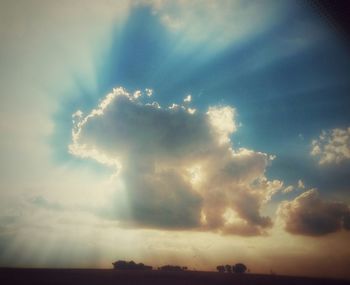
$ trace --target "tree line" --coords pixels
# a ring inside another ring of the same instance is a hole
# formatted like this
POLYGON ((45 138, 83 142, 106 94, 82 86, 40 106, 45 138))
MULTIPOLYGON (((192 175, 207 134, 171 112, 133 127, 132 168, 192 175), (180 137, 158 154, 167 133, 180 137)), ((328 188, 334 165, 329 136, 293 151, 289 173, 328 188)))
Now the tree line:
POLYGON ((223 272, 230 273, 245 273, 247 271, 247 267, 242 263, 238 263, 234 265, 218 265, 216 268, 218 272, 225 273, 223 272))
POLYGON ((152 266, 149 266, 142 263, 136 263, 133 261, 129 261, 129 262, 122 260, 120 260, 113 263, 112 262, 114 269, 121 270, 152 270, 152 266))
MULTIPOLYGON (((114 269, 121 270, 152 270, 153 268, 152 266, 146 265, 142 263, 136 263, 133 261, 128 261, 120 260, 112 263, 114 269)), ((187 269, 187 267, 182 267, 175 265, 165 265, 157 268, 159 269, 157 270, 166 271, 186 271, 187 269)))
MULTIPOLYGON (((142 263, 136 263, 133 261, 128 261, 120 260, 113 263, 112 262, 114 269, 121 270, 152 270, 153 268, 152 266, 146 265, 142 263)), ((223 273, 244 273, 248 270, 246 266, 242 263, 238 263, 234 265, 218 265, 216 268, 218 272, 223 273)), ((186 271, 188 267, 184 267, 173 265, 165 265, 157 268, 159 269, 157 270, 164 271, 186 271)))

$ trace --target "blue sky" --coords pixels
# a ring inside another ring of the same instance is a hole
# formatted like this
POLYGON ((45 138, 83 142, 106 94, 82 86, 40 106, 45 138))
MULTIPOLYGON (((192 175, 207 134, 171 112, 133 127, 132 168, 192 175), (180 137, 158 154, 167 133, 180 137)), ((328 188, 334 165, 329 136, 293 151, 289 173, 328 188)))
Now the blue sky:
POLYGON ((350 58, 347 47, 322 18, 307 6, 286 3, 283 5, 293 8, 285 12, 286 7, 279 8, 285 17, 276 17, 277 21, 261 33, 250 35, 238 42, 233 41, 210 52, 206 42, 194 42, 183 48, 180 52, 175 49, 182 36, 167 29, 158 17, 152 13, 152 7, 144 5, 134 8, 121 29, 116 29, 111 35, 111 44, 104 56, 98 56, 94 59, 96 67, 96 89, 90 90, 81 79, 77 83, 79 89, 74 98, 67 98, 56 115, 57 129, 53 136, 55 142, 63 145, 58 147, 58 157, 70 159, 66 152, 66 145, 70 139, 71 121, 69 117, 76 109, 89 110, 101 99, 101 94, 107 94, 113 87, 122 86, 130 90, 149 88, 153 89, 159 103, 167 105, 180 100, 188 94, 191 94, 197 108, 204 111, 211 105, 221 104, 235 106, 239 115, 238 119, 243 127, 233 136, 236 144, 278 156, 267 172, 271 177, 280 178, 291 184, 302 178, 315 187, 326 190, 323 184, 338 182, 330 177, 324 178, 318 174, 319 170, 310 156, 310 141, 318 136, 323 129, 346 128, 349 123, 347 109, 350 84, 348 80, 350 58), (331 178, 331 182, 323 181, 331 178))
POLYGON ((78 0, 51 5, 43 1, 33 0, 16 4, 3 0, 0 32, 5 42, 0 48, 1 90, 1 160, 0 265, 29 266, 107 267, 114 258, 153 260, 159 264, 175 262, 193 264, 206 270, 230 260, 227 247, 238 254, 234 257, 251 264, 255 272, 269 272, 271 267, 286 274, 320 275, 313 262, 320 268, 328 266, 322 260, 324 254, 340 266, 337 272, 329 272, 330 276, 349 276, 345 265, 350 257, 350 252, 343 249, 349 236, 350 221, 349 196, 350 125, 348 112, 350 83, 350 55, 348 46, 334 29, 308 5, 291 1, 192 1, 104 1, 93 3, 78 0), (73 251, 74 259, 63 253, 55 259, 62 244, 68 244, 66 252, 73 251), (325 243, 333 244, 335 251, 319 252, 325 243), (272 245, 285 262, 270 254, 272 245), (300 268, 290 268, 290 263, 301 263, 300 268), (218 244, 208 251, 202 250, 212 243, 218 244), (132 240, 140 244, 144 239, 146 244, 133 247, 132 240), (193 252, 202 257, 193 261, 193 252), (40 250, 41 242, 49 245, 40 250), (36 238, 26 240, 29 233, 36 238), (22 257, 14 261, 13 255, 22 257))

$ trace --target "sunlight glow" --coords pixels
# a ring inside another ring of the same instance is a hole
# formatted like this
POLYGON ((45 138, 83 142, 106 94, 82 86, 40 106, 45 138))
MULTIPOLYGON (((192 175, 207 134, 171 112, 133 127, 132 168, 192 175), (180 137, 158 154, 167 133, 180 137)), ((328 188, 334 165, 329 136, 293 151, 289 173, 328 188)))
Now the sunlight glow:
POLYGON ((0 34, 4 35, 0 50, 1 66, 0 155, 2 159, 0 175, 0 266, 59 267, 87 267, 110 268, 113 261, 122 259, 154 265, 177 264, 200 270, 214 270, 218 264, 247 263, 252 273, 267 273, 272 269, 280 274, 321 275, 350 278, 349 264, 350 250, 349 163, 350 159, 349 90, 350 59, 345 46, 308 6, 292 0, 224 0, 220 1, 202 0, 155 0, 47 1, 28 0, 24 1, 0 1, 0 34))
POLYGON ((132 97, 124 88, 118 87, 120 88, 113 88, 113 91, 106 96, 99 104, 98 108, 92 110, 90 114, 83 118, 83 114, 80 110, 76 111, 72 116, 74 119, 78 117, 78 121, 73 120, 74 124, 72 131, 72 143, 68 147, 69 153, 82 158, 92 158, 101 163, 111 167, 115 168, 117 174, 121 170, 122 166, 120 162, 117 158, 110 157, 93 147, 89 147, 85 144, 80 144, 79 142, 82 129, 88 120, 96 116, 102 116, 105 110, 113 100, 116 96, 126 96, 130 100, 134 100, 141 96, 141 91, 136 91, 132 97))
POLYGON ((247 222, 241 218, 240 218, 236 212, 230 208, 227 208, 224 213, 223 216, 225 225, 230 225, 243 224, 247 222))
POLYGON ((187 170, 190 176, 190 181, 193 186, 195 186, 202 182, 204 178, 201 170, 201 166, 199 165, 195 165, 193 166, 187 169, 187 170))
POLYGON ((218 134, 218 139, 220 143, 221 144, 228 143, 230 140, 229 136, 238 129, 237 128, 234 118, 235 119, 236 112, 235 109, 229 106, 225 106, 223 107, 209 107, 207 114, 209 118, 210 124, 214 127, 218 134))

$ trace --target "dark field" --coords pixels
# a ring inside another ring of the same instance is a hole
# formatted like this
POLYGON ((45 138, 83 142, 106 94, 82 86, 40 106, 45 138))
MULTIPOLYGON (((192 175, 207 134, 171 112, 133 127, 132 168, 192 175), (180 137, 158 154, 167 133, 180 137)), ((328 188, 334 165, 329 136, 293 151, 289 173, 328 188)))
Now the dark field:
POLYGON ((341 280, 323 279, 299 277, 293 277, 270 275, 246 274, 230 274, 211 272, 173 272, 151 271, 122 271, 102 269, 8 269, 0 269, 0 284, 57 284, 88 285, 92 284, 96 285, 123 284, 160 284, 164 285, 187 284, 205 285, 214 284, 254 285, 265 284, 273 285, 277 284, 281 285, 318 284, 332 284, 336 285, 345 284, 350 284, 350 281, 341 280))

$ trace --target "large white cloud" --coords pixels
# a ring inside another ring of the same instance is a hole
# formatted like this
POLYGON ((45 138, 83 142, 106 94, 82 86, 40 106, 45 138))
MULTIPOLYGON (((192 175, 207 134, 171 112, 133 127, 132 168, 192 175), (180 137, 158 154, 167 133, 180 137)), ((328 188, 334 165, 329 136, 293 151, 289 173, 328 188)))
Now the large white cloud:
POLYGON ((267 154, 243 148, 233 150, 230 135, 236 131, 235 109, 229 106, 212 106, 206 113, 192 112, 188 102, 184 105, 174 105, 164 109, 156 102, 144 102, 151 99, 147 96, 140 96, 140 91, 130 95, 124 88, 116 88, 101 101, 98 107, 85 116, 80 111, 73 114, 75 124, 72 133, 72 143, 69 147, 70 152, 75 156, 92 158, 103 164, 111 166, 116 170, 121 187, 117 189, 112 207, 101 212, 107 217, 119 220, 126 225, 165 228, 188 228, 246 235, 262 234, 272 225, 271 218, 261 215, 261 208, 282 185, 279 180, 269 181, 265 176, 265 170, 271 159, 267 154))
POLYGON ((350 160, 350 127, 343 129, 339 128, 335 128, 331 130, 322 132, 318 139, 313 140, 312 143, 311 155, 319 158, 319 164, 338 164, 346 160, 350 160))

